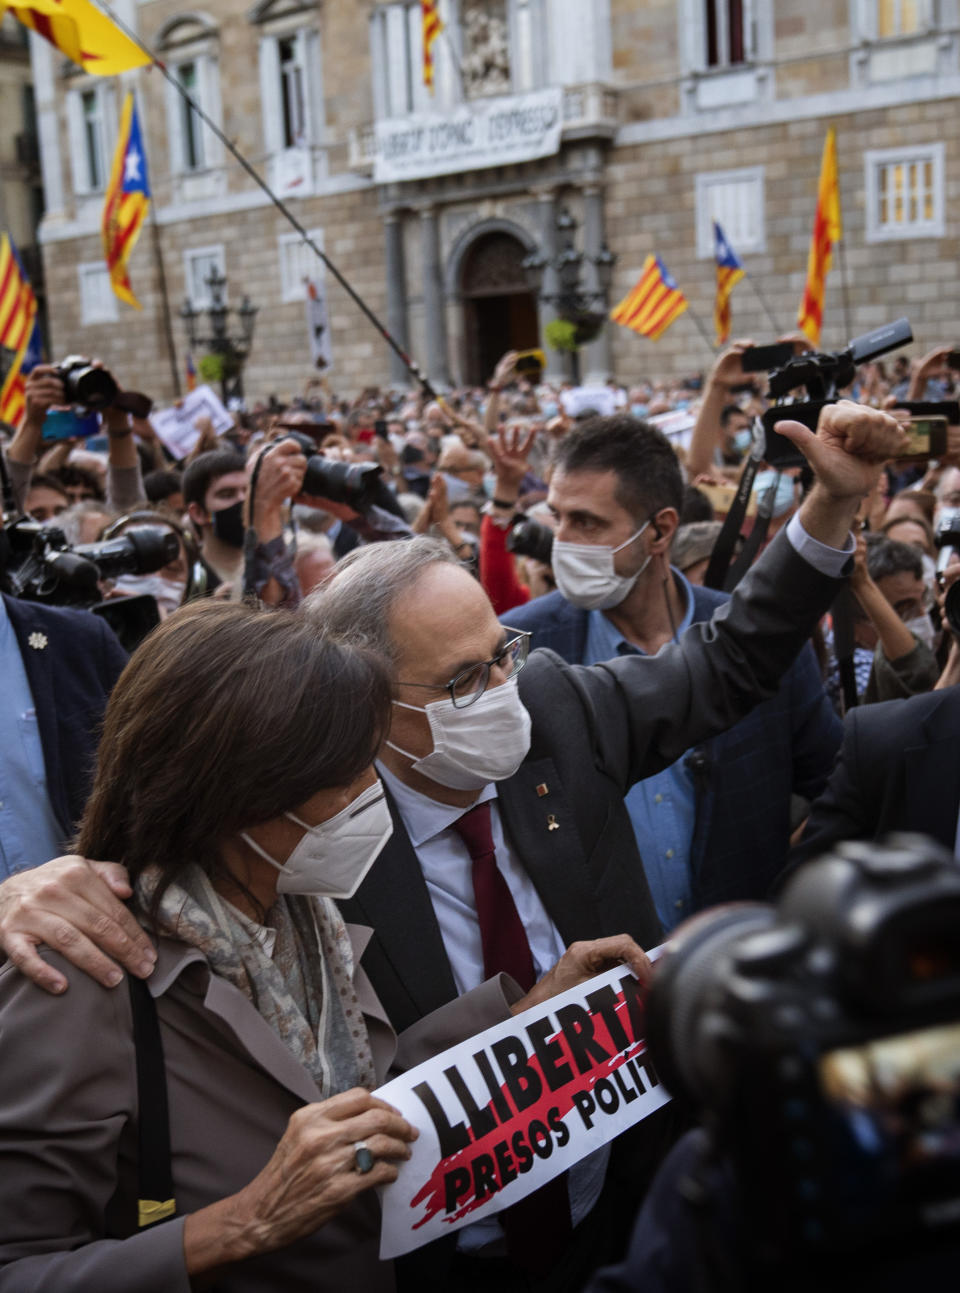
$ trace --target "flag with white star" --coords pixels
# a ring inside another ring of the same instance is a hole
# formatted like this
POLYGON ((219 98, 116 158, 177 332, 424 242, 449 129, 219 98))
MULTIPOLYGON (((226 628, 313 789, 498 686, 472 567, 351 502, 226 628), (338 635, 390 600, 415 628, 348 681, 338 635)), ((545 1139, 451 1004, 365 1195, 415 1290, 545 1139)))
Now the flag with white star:
POLYGON ((729 340, 731 328, 731 318, 730 295, 734 287, 745 275, 745 270, 739 258, 729 243, 719 223, 714 220, 713 225, 715 244, 716 276, 716 292, 714 318, 717 345, 724 345, 729 340))
POLYGON ((113 159, 110 180, 107 188, 101 228, 104 254, 114 292, 119 299, 139 309, 140 305, 133 293, 127 269, 127 262, 138 237, 149 206, 150 194, 146 157, 133 91, 127 93, 122 112, 118 139, 113 159))

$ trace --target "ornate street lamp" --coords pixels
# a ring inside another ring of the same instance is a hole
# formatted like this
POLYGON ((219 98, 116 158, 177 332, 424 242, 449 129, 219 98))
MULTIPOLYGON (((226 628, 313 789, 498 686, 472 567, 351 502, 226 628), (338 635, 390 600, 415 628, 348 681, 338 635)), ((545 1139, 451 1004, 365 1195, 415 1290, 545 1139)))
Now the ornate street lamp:
POLYGON ((240 333, 235 335, 230 334, 228 320, 231 312, 225 301, 226 277, 214 266, 204 281, 210 292, 210 300, 206 311, 209 322, 209 333, 201 336, 197 326, 200 314, 187 298, 179 311, 185 326, 190 350, 202 350, 218 357, 220 364, 220 379, 223 402, 227 404, 232 399, 243 399, 242 373, 252 345, 258 309, 245 294, 240 306, 235 312, 239 319, 240 333))
POLYGON ((538 249, 530 252, 521 263, 528 286, 538 299, 555 307, 559 318, 574 325, 574 349, 570 352, 573 381, 580 383, 579 348, 597 336, 606 319, 606 306, 616 258, 604 241, 596 255, 587 255, 578 249, 576 244, 577 222, 567 208, 560 208, 555 221, 557 253, 549 259, 538 249), (584 263, 594 266, 598 287, 594 290, 585 289, 581 280, 584 263), (555 271, 558 291, 550 293, 543 293, 543 277, 548 266, 555 271))

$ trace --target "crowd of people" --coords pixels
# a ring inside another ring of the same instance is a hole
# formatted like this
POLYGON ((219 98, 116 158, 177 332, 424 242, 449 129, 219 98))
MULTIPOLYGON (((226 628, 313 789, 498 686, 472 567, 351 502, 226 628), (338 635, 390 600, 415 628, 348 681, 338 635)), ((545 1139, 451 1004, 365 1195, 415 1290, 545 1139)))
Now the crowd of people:
POLYGON ((44 421, 67 398, 57 368, 41 364, 27 377, 25 418, 6 437, 0 645, 5 676, 0 784, 0 1158, 0 1289, 256 1289, 563 1290, 661 1287, 637 1252, 617 1271, 650 1180, 684 1127, 670 1105, 514 1208, 391 1263, 379 1261, 377 1187, 392 1182, 418 1131, 373 1094, 386 1078, 620 962, 648 981, 647 953, 690 916, 716 903, 767 899, 783 875, 839 841, 911 828, 955 849, 960 781, 930 807, 936 786, 897 773, 905 742, 955 741, 960 621, 950 599, 960 556, 960 424, 938 458, 905 457, 903 400, 957 398, 949 344, 917 360, 866 364, 811 431, 784 411, 778 429, 807 465, 783 470, 762 462, 755 421, 769 404, 765 378, 745 371, 741 341, 687 380, 582 387, 545 380, 506 353, 486 385, 443 394, 370 389, 349 400, 311 381, 304 396, 252 406, 223 434, 202 420, 190 455, 176 462, 149 420, 112 406, 102 412, 102 441, 46 443, 44 421), (152 528, 170 537, 166 565, 101 578, 80 597, 51 560, 24 594, 22 567, 52 528, 76 548, 152 528), (724 521, 748 461, 758 468, 752 504, 733 533, 724 521), (116 637, 116 605, 133 597, 149 611, 116 637), (709 579, 725 544, 744 577, 709 579))

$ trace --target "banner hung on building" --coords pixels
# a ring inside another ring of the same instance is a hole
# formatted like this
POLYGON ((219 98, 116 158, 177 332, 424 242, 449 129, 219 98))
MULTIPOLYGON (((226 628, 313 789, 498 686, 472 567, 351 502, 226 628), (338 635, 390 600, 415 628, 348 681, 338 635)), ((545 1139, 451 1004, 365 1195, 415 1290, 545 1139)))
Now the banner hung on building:
POLYGON ((623 965, 493 1027, 444 1052, 382 1087, 376 1094, 395 1107, 421 1131, 408 1160, 400 1164, 398 1180, 382 1190, 381 1259, 391 1259, 511 1206, 670 1101, 645 1053, 643 989, 623 965))
POLYGON ((557 86, 523 95, 477 100, 441 114, 418 114, 377 122, 374 179, 377 183, 396 182, 523 162, 559 152, 563 110, 562 90, 557 86))

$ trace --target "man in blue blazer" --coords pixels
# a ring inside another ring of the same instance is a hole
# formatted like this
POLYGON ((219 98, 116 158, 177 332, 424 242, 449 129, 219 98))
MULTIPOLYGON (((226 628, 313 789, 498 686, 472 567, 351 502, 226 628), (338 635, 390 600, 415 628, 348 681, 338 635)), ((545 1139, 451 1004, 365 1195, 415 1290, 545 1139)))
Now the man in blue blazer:
POLYGON ((89 612, 53 607, 2 595, 0 599, 0 748, 0 879, 40 864, 61 853, 83 811, 95 759, 99 728, 110 692, 126 661, 126 654, 107 623, 89 612))
MULTIPOLYGON (((531 647, 549 647, 569 663, 587 665, 637 652, 652 654, 694 624, 706 623, 728 595, 692 585, 669 564, 669 550, 678 523, 683 487, 678 460, 663 435, 630 416, 584 424, 558 445, 548 501, 557 518, 553 566, 558 590, 503 614, 502 623, 532 633, 531 647)), ((791 794, 812 800, 826 784, 843 731, 825 693, 814 652, 808 645, 785 676, 777 694, 721 735, 698 745, 665 771, 634 786, 625 798, 660 921, 667 932, 694 911, 721 901, 763 898, 786 861, 791 828, 791 794)), ((511 503, 519 464, 514 454, 498 453, 497 504, 511 503)))

